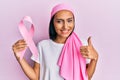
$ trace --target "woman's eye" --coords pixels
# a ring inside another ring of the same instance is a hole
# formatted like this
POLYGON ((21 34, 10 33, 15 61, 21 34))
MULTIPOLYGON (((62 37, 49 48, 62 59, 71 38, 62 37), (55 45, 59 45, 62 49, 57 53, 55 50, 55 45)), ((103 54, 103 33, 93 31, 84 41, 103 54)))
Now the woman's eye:
POLYGON ((57 21, 57 23, 61 23, 63 21, 57 21))
POLYGON ((72 22, 72 20, 68 20, 68 22, 72 22))

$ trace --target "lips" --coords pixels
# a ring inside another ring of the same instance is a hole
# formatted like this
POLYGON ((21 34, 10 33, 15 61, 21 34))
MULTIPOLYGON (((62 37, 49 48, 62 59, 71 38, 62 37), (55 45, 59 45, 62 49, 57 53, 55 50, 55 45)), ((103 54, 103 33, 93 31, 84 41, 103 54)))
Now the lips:
POLYGON ((62 34, 68 34, 69 32, 69 30, 61 30, 62 34))

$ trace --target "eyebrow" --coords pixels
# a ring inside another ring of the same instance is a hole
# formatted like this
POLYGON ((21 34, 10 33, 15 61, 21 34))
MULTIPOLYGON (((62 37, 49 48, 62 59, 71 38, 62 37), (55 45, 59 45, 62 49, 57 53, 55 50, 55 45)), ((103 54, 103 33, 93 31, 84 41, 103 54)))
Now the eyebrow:
MULTIPOLYGON (((67 20, 73 19, 73 17, 69 18, 67 20)), ((57 20, 62 20, 63 22, 63 19, 58 19, 60 18, 56 19, 57 20)))
POLYGON ((73 19, 73 17, 72 17, 70 18, 69 18, 66 20, 73 19))

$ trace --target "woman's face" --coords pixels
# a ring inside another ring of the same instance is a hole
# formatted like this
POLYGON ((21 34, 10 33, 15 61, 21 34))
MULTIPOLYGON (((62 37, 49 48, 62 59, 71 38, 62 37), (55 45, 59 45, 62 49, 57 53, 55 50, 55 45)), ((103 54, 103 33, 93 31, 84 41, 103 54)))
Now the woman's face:
POLYGON ((55 15, 53 23, 54 23, 55 30, 57 34, 57 38, 67 38, 73 30, 74 28, 74 18, 72 12, 66 10, 62 10, 60 11, 55 14, 55 15))

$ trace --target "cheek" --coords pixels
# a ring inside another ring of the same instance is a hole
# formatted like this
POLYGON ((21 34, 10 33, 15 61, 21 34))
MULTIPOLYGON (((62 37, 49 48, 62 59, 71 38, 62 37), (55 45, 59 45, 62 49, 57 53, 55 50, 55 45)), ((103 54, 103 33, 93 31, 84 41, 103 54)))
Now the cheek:
POLYGON ((56 30, 57 34, 60 29, 60 26, 56 24, 54 24, 55 32, 56 30))
POLYGON ((58 26, 53 26, 55 27, 55 31, 58 32, 61 30, 61 27, 57 25, 58 26))
POLYGON ((69 26, 71 29, 74 29, 74 25, 75 27, 74 23, 70 23, 69 26))
POLYGON ((57 30, 62 28, 62 24, 60 24, 54 23, 54 26, 56 30, 57 30))

